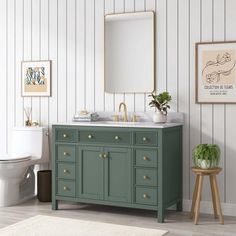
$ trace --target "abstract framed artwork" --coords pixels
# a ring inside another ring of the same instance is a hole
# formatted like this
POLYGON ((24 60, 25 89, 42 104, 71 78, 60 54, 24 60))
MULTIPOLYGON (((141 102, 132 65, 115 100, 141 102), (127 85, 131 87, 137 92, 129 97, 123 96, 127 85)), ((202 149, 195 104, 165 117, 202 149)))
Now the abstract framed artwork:
POLYGON ((206 42, 196 43, 196 48, 195 46, 196 54, 196 103, 207 103, 211 104, 220 103, 236 103, 236 41, 230 41, 226 42, 206 42))
POLYGON ((51 94, 51 61, 23 61, 21 70, 22 76, 22 96, 50 96, 51 94))

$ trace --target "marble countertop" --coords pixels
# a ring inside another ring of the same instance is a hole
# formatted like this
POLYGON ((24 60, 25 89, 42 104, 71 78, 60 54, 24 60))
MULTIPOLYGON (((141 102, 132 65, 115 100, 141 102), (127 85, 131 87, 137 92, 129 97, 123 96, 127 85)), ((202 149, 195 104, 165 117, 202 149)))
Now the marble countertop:
POLYGON ((54 125, 60 125, 79 126, 84 126, 103 127, 121 127, 140 128, 166 128, 178 126, 182 126, 184 124, 182 123, 160 123, 156 124, 150 121, 132 122, 124 122, 106 121, 95 121, 93 122, 60 122, 52 124, 54 125))

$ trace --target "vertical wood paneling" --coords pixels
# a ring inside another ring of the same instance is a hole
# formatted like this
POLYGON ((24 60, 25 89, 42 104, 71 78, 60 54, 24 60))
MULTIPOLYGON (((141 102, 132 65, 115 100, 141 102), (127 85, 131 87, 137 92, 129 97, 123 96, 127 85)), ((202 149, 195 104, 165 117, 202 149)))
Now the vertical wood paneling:
MULTIPOLYGON (((221 157, 220 166, 223 167, 223 171, 219 174, 218 179, 219 191, 221 196, 221 200, 225 202, 224 174, 225 176, 225 165, 224 167, 225 158, 224 154, 225 152, 224 147, 225 147, 224 143, 225 137, 225 118, 224 120, 225 114, 225 105, 224 105, 216 104, 218 105, 213 105, 213 132, 213 142, 219 145, 221 150, 221 157)), ((225 22, 224 17, 225 19, 224 12, 224 0, 214 0, 213 5, 213 36, 212 36, 214 41, 223 41, 224 39, 224 26, 225 22)))
MULTIPOLYGON (((105 110, 108 111, 115 111, 115 94, 107 93, 105 91, 105 110)), ((114 13, 114 0, 104 0, 105 2, 105 16, 106 14, 110 14, 114 13)))
POLYGON ((70 122, 76 110, 75 105, 76 82, 75 71, 75 54, 76 50, 75 43, 75 3, 76 0, 67 0, 67 38, 66 42, 67 48, 67 75, 66 73, 67 81, 67 120, 70 122))
POLYGON ((183 139, 183 196, 185 200, 190 198, 189 192, 189 188, 190 182, 189 177, 191 158, 189 155, 189 114, 189 88, 190 84, 189 71, 189 60, 190 56, 189 47, 189 0, 180 0, 178 8, 179 9, 178 18, 179 28, 178 35, 178 63, 179 67, 178 69, 178 73, 179 87, 178 85, 179 111, 184 112, 184 117, 185 123, 183 129, 183 134, 184 132, 183 139))
MULTIPOLYGON (((49 1, 51 0, 40 0, 40 60, 49 60, 49 1)), ((47 97, 41 97, 40 116, 41 114, 40 121, 41 125, 46 126, 48 125, 49 121, 49 98, 47 97)))
POLYGON ((51 71, 52 77, 52 81, 51 79, 52 86, 51 91, 52 95, 49 99, 49 123, 51 124, 58 121, 58 78, 59 80, 58 73, 58 21, 57 23, 58 17, 58 0, 49 0, 49 59, 52 60, 52 73, 51 71))
POLYGON ((7 57, 7 38, 8 34, 7 27, 7 13, 8 11, 7 0, 3 1, 0 1, 0 10, 1 14, 0 15, 0 25, 1 29, 0 40, 0 52, 1 50, 0 57, 0 67, 2 75, 2 78, 6 78, 6 79, 2 79, 0 89, 0 112, 1 116, 0 129, 1 130, 0 135, 0 153, 6 153, 7 151, 7 140, 6 142, 7 134, 7 114, 6 116, 7 109, 7 57))
MULTIPOLYGON (((234 105, 226 105, 226 119, 225 123, 226 127, 226 155, 225 159, 226 175, 225 183, 226 187, 226 202, 232 203, 236 203, 236 190, 235 185, 236 173, 235 169, 236 163, 236 147, 235 143, 236 137, 236 124, 235 120, 236 114, 236 106, 234 105)), ((236 40, 236 36, 235 25, 236 19, 235 13, 236 5, 236 1, 232 0, 227 0, 225 4, 226 4, 226 40, 236 40)))
MULTIPOLYGON (((32 54, 31 59, 35 61, 41 60, 40 59, 40 0, 33 0, 32 3, 32 18, 31 16, 32 22, 32 34, 31 38, 32 42, 32 54)), ((40 111, 41 113, 40 105, 41 107, 41 101, 39 97, 33 97, 32 100, 32 120, 36 120, 40 121, 41 116, 40 111)))
MULTIPOLYGON (((0 66, 2 78, 0 89, 0 153, 6 153, 11 139, 11 130, 14 125, 19 126, 23 125, 25 120, 23 108, 28 106, 33 108, 33 119, 40 120, 42 125, 46 126, 59 121, 70 121, 75 111, 83 109, 101 111, 116 111, 120 102, 125 100, 129 112, 152 110, 148 106, 149 99, 147 94, 114 94, 104 93, 104 14, 113 13, 155 10, 155 35, 156 39, 155 58, 156 71, 155 78, 157 92, 168 90, 172 96, 173 100, 171 104, 172 110, 184 113, 185 120, 183 142, 183 171, 184 199, 191 199, 195 179, 190 169, 192 162, 192 149, 201 142, 216 143, 220 145, 222 153, 221 166, 225 169, 218 177, 221 199, 227 203, 236 203, 236 191, 234 187, 236 155, 235 141, 236 135, 236 126, 235 122, 236 112, 236 105, 203 105, 195 104, 195 43, 201 41, 236 40, 235 26, 236 18, 235 12, 236 6, 236 1, 232 0, 1 0, 0 5, 0 66), (52 97, 21 97, 21 60, 52 60, 52 97)), ((210 200, 209 187, 205 185, 203 196, 204 200, 210 200)))
MULTIPOLYGON (((190 164, 192 164, 192 159, 191 161, 192 154, 192 150, 195 146, 199 144, 201 140, 200 137, 201 136, 200 129, 200 106, 196 104, 195 103, 195 48, 195 43, 200 41, 201 19, 200 21, 201 13, 201 1, 203 0, 191 0, 190 3, 190 59, 189 57, 190 63, 190 68, 189 66, 190 74, 190 85, 189 89, 190 95, 190 103, 189 120, 190 136, 189 134, 190 143, 189 150, 190 164)), ((190 196, 192 197, 193 190, 194 186, 195 177, 191 171, 190 174, 190 196)))
MULTIPOLYGON (((202 1, 201 8, 201 41, 212 41, 212 33, 213 27, 212 29, 213 23, 212 25, 213 9, 212 0, 203 0, 205 1, 200 0, 202 1)), ((213 109, 212 110, 213 105, 204 104, 200 106, 202 110, 201 115, 201 142, 204 143, 212 143, 213 132, 212 127, 212 123, 213 119, 212 115, 213 109)), ((211 197, 209 185, 208 179, 207 181, 204 181, 203 189, 204 193, 203 199, 205 200, 209 200, 212 198, 211 197)))
MULTIPOLYGON (((24 40, 23 45, 23 59, 24 61, 28 61, 32 60, 32 0, 23 0, 23 15, 24 19, 23 26, 23 35, 24 40)), ((32 97, 25 97, 23 98, 24 104, 24 108, 28 108, 26 107, 32 108, 32 97)), ((24 123, 26 119, 25 113, 24 116, 24 123)))
POLYGON ((85 16, 86 18, 85 9, 85 1, 87 0, 79 0, 81 1, 76 1, 76 111, 80 110, 85 109, 85 57, 85 42, 86 44, 85 37, 85 27, 86 22, 85 16))
POLYGON ((7 101, 7 111, 6 109, 7 117, 7 151, 9 150, 11 143, 11 139, 12 139, 11 135, 12 127, 14 127, 15 111, 15 95, 14 97, 15 91, 15 39, 15 2, 14 0, 10 0, 6 3, 8 4, 7 9, 8 9, 7 16, 8 16, 7 23, 7 33, 8 31, 7 40, 8 40, 7 47, 7 60, 8 58, 7 65, 7 101))

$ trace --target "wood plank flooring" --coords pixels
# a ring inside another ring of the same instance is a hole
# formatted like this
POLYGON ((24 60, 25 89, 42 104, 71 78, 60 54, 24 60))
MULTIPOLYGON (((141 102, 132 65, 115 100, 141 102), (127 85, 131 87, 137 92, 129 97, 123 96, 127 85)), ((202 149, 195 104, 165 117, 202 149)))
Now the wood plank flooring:
POLYGON ((157 223, 156 215, 155 211, 142 210, 116 207, 94 205, 76 204, 59 203, 60 210, 52 212, 50 203, 40 203, 35 198, 25 203, 17 206, 0 208, 0 228, 7 226, 36 215, 47 215, 70 218, 93 221, 140 227, 151 228, 164 229, 169 231, 168 236, 212 236, 210 235, 219 236, 236 236, 236 217, 225 217, 225 225, 219 225, 212 215, 201 214, 199 220, 199 225, 195 225, 189 218, 189 213, 183 212, 168 211, 166 217, 166 223, 162 224, 157 223))

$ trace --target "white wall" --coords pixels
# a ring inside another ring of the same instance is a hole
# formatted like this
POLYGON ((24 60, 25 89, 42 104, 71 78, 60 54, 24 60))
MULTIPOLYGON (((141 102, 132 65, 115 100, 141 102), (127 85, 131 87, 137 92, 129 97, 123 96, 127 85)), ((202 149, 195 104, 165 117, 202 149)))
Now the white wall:
MULTIPOLYGON (((218 143, 222 151, 222 159, 221 164, 223 171, 218 178, 222 202, 229 204, 236 204, 236 189, 235 185, 236 173, 236 121, 236 105, 195 105, 195 57, 194 46, 197 41, 236 40, 236 0, 111 0, 0 0, 0 69, 1 73, 0 96, 0 152, 7 153, 11 137, 11 127, 23 125, 25 117, 22 109, 27 106, 32 106, 34 120, 39 120, 41 124, 46 126, 58 121, 71 120, 74 112, 85 108, 89 110, 112 111, 118 108, 118 104, 124 100, 127 104, 129 111, 149 111, 147 94, 103 94, 103 42, 104 34, 103 15, 109 13, 128 12, 148 10, 155 10, 156 14, 156 82, 158 91, 168 90, 173 98, 172 107, 174 111, 184 112, 185 116, 184 137, 184 199, 191 199, 194 185, 194 177, 190 170, 192 164, 191 157, 191 149, 200 142, 218 143), (52 60, 52 98, 38 97, 31 98, 21 97, 21 60, 39 60, 52 60)), ((203 200, 210 200, 209 188, 205 184, 203 200)))

